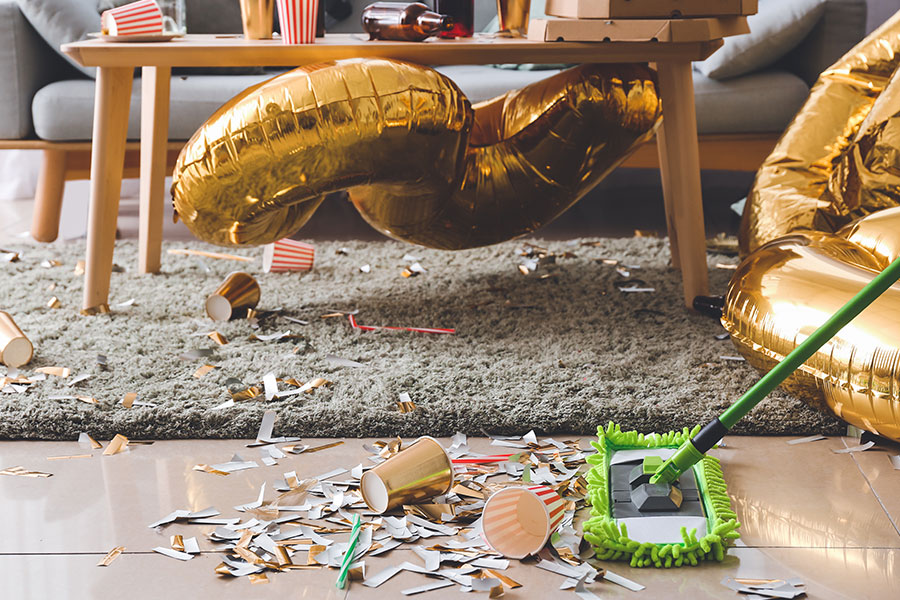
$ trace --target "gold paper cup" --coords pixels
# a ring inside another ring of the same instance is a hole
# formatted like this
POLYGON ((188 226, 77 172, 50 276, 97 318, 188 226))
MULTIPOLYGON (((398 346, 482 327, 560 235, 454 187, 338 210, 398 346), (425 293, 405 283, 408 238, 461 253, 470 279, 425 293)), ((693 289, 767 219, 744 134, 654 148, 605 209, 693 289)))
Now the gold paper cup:
POLYGON ((443 447, 433 438, 425 436, 420 438, 410 446, 369 471, 365 472, 361 478, 360 487, 363 499, 372 511, 382 514, 401 505, 419 503, 446 493, 450 490, 453 484, 453 472, 451 459, 443 447))
POLYGON ((241 10, 243 29, 245 39, 255 40, 264 39, 271 39, 273 36, 273 20, 275 0, 239 0, 241 10))
POLYGON ((19 328, 8 313, 0 311, 0 362, 4 363, 7 367, 16 368, 28 363, 31 359, 33 355, 33 345, 19 328))
POLYGON ((530 7, 531 0, 497 0, 498 14, 500 33, 507 34, 513 37, 526 37, 528 28, 530 7))
POLYGON ((206 300, 206 312, 211 319, 218 321, 225 321, 246 315, 248 310, 256 307, 260 298, 260 287, 257 281, 249 274, 242 272, 233 272, 225 280, 206 300))

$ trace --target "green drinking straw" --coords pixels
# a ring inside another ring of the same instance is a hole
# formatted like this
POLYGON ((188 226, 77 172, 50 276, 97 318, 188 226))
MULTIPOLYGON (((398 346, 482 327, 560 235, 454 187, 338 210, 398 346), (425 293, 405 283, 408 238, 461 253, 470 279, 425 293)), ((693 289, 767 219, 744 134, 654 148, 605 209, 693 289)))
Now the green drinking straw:
POLYGON ((342 563, 340 573, 335 585, 339 589, 344 589, 352 560, 359 537, 361 526, 361 520, 359 514, 355 514, 354 520, 350 538, 349 545, 342 563))

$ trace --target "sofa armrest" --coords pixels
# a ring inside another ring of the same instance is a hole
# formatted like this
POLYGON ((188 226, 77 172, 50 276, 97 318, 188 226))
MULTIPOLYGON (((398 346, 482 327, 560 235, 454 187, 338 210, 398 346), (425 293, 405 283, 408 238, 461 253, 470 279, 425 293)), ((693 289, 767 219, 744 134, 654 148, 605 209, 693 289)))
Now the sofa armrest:
POLYGON ((780 62, 783 66, 803 79, 811 86, 817 79, 819 75, 865 37, 867 9, 866 0, 826 0, 824 14, 817 24, 805 39, 780 62))
POLYGON ((0 0, 0 83, 0 139, 21 139, 32 135, 32 99, 36 92, 47 83, 58 78, 67 72, 65 65, 26 20, 15 0, 0 0))

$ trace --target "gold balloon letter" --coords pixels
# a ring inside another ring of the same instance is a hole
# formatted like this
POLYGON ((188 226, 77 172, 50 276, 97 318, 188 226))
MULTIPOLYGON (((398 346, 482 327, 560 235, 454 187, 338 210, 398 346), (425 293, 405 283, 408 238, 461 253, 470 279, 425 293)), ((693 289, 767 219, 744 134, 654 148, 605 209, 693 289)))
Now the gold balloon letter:
POLYGON ((298 68, 249 89, 222 106, 194 135, 178 157, 172 190, 176 212, 198 238, 221 245, 265 244, 294 234, 311 216, 327 193, 348 188, 355 206, 369 223, 390 237, 436 248, 458 249, 491 244, 534 231, 566 210, 652 135, 661 115, 653 71, 639 65, 583 65, 473 107, 452 81, 428 67, 390 60, 347 60, 298 68))

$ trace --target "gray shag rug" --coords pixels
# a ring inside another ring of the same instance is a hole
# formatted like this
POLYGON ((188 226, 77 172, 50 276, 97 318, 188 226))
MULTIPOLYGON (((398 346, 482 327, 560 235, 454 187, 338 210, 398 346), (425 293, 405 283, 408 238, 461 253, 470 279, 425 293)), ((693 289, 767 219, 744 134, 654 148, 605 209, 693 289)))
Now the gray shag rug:
MULTIPOLYGON (((726 408, 759 378, 749 364, 728 359, 736 354, 729 340, 715 339, 723 330, 715 319, 690 313, 682 305, 679 273, 667 267, 669 252, 665 239, 634 238, 563 242, 515 241, 470 251, 444 252, 391 242, 316 242, 315 268, 310 273, 262 274, 259 247, 233 251, 257 260, 247 263, 165 254, 165 250, 185 244, 165 244, 162 273, 147 277, 136 273, 136 242, 117 242, 115 261, 125 269, 112 275, 111 315, 79 316, 83 277, 72 271, 85 252, 83 243, 6 248, 22 252, 19 262, 0 262, 0 307, 10 313, 36 346, 34 360, 20 370, 27 377, 40 367, 60 366, 72 371, 67 379, 49 375, 24 389, 6 386, 0 396, 0 438, 71 439, 83 430, 104 439, 118 432, 135 439, 255 437, 265 409, 277 410, 276 436, 386 436, 447 435, 455 432, 504 434, 525 432, 590 434, 610 420, 647 433, 703 424, 726 408), (259 321, 211 322, 204 313, 204 298, 233 270, 245 270, 257 277, 262 289, 259 321), (269 372, 281 379, 327 379, 331 385, 283 398, 239 401, 232 407, 216 409, 236 391, 260 383, 269 372), (321 318, 327 313, 355 310, 358 324, 455 328, 455 335, 353 329, 346 317, 321 318), (559 255, 527 275, 520 273, 520 249, 531 242, 559 255), (413 261, 405 254, 412 254, 428 272, 405 279, 400 272, 413 261), (635 286, 656 288, 652 293, 619 292, 626 278, 635 286), (405 391, 418 408, 402 413, 396 404, 405 391), (288 330, 293 336, 275 342, 250 338, 288 330), (212 349, 213 355, 185 360, 179 356, 196 349, 212 349), (217 330, 230 342, 221 346, 202 334, 217 330), (120 402, 129 391, 137 394, 135 405, 126 409, 120 402), (193 375, 204 363, 217 367, 200 378, 193 375), (332 357, 353 360, 365 366, 341 366, 332 357), (626 275, 601 259, 617 259, 626 275), (59 309, 46 306, 53 295, 61 301, 59 309), (68 397, 94 397, 97 405, 68 397), (60 261, 60 266, 41 266, 47 260, 60 261), (91 377, 72 385, 81 374, 91 377)), ((844 425, 778 390, 735 428, 736 433, 770 434, 840 433, 844 425)), ((723 292, 732 271, 714 268, 717 262, 737 262, 733 257, 709 256, 712 290, 723 292)), ((215 252, 220 249, 197 243, 186 246, 215 252)))

